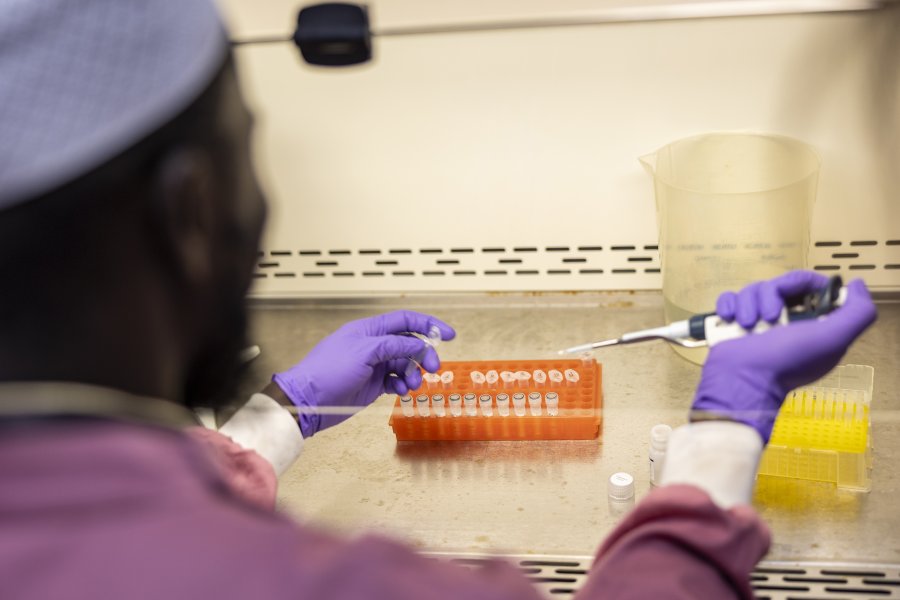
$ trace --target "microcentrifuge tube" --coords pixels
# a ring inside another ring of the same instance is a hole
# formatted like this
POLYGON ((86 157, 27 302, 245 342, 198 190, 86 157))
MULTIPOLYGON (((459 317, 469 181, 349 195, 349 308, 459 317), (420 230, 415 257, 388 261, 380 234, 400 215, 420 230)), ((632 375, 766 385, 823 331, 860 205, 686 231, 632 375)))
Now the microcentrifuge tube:
POLYGON ((505 393, 499 393, 496 397, 497 402, 497 406, 499 415, 504 417, 509 415, 509 395, 505 393))
POLYGON ((515 414, 520 417, 525 415, 525 405, 526 397, 524 393, 518 392, 512 395, 515 414))
POLYGON ((499 378, 499 373, 495 370, 489 370, 486 374, 486 382, 488 386, 496 386, 498 382, 499 378))
POLYGON ((573 369, 566 369, 564 375, 566 381, 568 386, 573 386, 578 383, 580 377, 577 371, 573 369))
POLYGON ((403 416, 408 417, 413 417, 415 413, 414 408, 412 395, 405 395, 400 398, 402 412, 403 416))
POLYGON ((450 406, 450 412, 451 416, 455 417, 459 417, 462 413, 461 408, 461 395, 457 393, 452 393, 454 394, 450 394, 448 398, 450 406))
POLYGON ((524 371, 517 371, 515 374, 517 385, 520 388, 527 388, 531 377, 531 373, 524 371))
POLYGON ((502 380, 504 388, 513 388, 516 378, 514 373, 509 371, 501 371, 500 374, 500 379, 502 380))
POLYGON ((593 360, 592 351, 587 351, 580 354, 579 357, 581 361, 584 368, 588 368, 592 366, 593 360))
POLYGON ((548 378, 552 386, 553 385, 559 385, 563 380, 563 374, 559 370, 553 369, 548 372, 548 378))
POLYGON ((489 394, 483 394, 479 396, 479 402, 483 416, 489 417, 493 415, 492 404, 493 397, 489 394))
POLYGON ((432 409, 437 417, 445 417, 444 402, 444 396, 441 394, 436 394, 431 396, 432 409))
POLYGON ((558 416, 558 406, 559 400, 557 392, 548 392, 545 396, 545 400, 547 408, 548 415, 553 416, 558 416))
POLYGON ((426 417, 430 416, 429 401, 429 396, 426 394, 422 394, 417 396, 416 400, 418 412, 419 416, 426 417))
POLYGON ((531 413, 532 416, 541 416, 541 403, 542 397, 540 393, 536 392, 533 392, 528 395, 528 399, 531 413))
POLYGON ((480 389, 485 382, 485 375, 479 371, 471 371, 470 374, 470 378, 475 389, 480 389))
POLYGON ((441 383, 444 389, 450 388, 454 380, 454 373, 451 371, 446 371, 441 373, 440 377, 441 383))
POLYGON ((428 332, 427 338, 428 338, 427 342, 433 347, 437 347, 440 343, 442 339, 441 331, 437 325, 432 324, 428 332))
POLYGON ((476 416, 477 414, 476 402, 477 398, 474 393, 466 393, 463 399, 465 406, 466 416, 476 416))
POLYGON ((540 369, 538 369, 533 372, 533 380, 537 387, 542 387, 546 384, 547 376, 546 372, 540 369))
POLYGON ((439 385, 441 380, 439 375, 432 373, 427 373, 427 372, 423 374, 423 379, 428 390, 436 389, 439 385))

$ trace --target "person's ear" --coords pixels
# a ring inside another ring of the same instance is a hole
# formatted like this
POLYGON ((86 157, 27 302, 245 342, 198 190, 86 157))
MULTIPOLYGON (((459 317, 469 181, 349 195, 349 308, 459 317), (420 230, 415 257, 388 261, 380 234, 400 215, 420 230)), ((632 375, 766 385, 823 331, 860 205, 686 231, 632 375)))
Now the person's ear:
POLYGON ((219 216, 217 209, 212 157, 198 148, 181 147, 167 153, 162 159, 154 173, 153 192, 153 232, 165 260, 177 279, 190 286, 209 284, 214 275, 217 252, 216 242, 219 216))

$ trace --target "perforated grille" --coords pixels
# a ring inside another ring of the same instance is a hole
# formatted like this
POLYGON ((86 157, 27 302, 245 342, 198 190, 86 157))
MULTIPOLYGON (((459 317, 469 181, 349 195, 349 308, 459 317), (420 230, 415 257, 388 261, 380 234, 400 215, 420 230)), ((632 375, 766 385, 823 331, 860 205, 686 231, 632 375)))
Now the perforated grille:
MULTIPOLYGON (((764 561, 751 573, 751 584, 757 600, 843 600, 868 598, 900 598, 900 565, 764 561)), ((468 554, 428 553, 433 557, 476 569, 485 565, 489 560, 498 558, 510 561, 540 590, 549 598, 568 598, 573 596, 586 581, 593 558, 580 556, 544 556, 530 555, 492 556, 468 554)))
MULTIPOLYGON (((329 292, 334 293, 357 292, 548 290, 659 289, 662 284, 658 246, 649 240, 629 244, 476 246, 356 248, 276 248, 260 252, 255 273, 256 295, 329 292)), ((900 290, 900 239, 882 240, 817 240, 810 247, 809 267, 827 274, 842 274, 845 278, 862 277, 872 288, 900 290)))

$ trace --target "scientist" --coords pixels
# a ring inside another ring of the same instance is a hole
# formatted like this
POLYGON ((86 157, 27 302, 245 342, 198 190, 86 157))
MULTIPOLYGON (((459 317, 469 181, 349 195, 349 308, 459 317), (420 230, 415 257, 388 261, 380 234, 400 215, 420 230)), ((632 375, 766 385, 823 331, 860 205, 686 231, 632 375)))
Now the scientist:
MULTIPOLYGON (((408 332, 426 333, 435 325, 448 340, 455 332, 429 315, 399 312, 350 323, 319 344, 302 363, 276 376, 267 394, 256 394, 221 433, 197 427, 190 408, 220 403, 231 388, 244 339, 244 297, 249 285, 265 211, 247 153, 251 119, 242 102, 225 34, 209 0, 0 0, 0 536, 0 599, 194 598, 525 599, 539 596, 519 573, 505 565, 475 573, 420 557, 406 546, 374 535, 346 541, 274 513, 275 478, 301 450, 303 440, 337 420, 305 409, 298 422, 277 401, 306 409, 332 405, 367 405, 384 391, 402 392, 419 384, 418 375, 404 376, 405 356, 417 355, 432 372, 439 367, 436 354, 408 332)), ((754 470, 785 392, 827 372, 876 316, 864 284, 854 281, 844 306, 825 318, 718 345, 709 355, 691 412, 695 420, 672 434, 663 485, 640 503, 603 544, 581 598, 751 598, 747 575, 770 544, 767 528, 749 505, 754 470)), ((718 311, 746 326, 776 316, 786 297, 822 286, 822 276, 797 271, 721 298, 718 311)))

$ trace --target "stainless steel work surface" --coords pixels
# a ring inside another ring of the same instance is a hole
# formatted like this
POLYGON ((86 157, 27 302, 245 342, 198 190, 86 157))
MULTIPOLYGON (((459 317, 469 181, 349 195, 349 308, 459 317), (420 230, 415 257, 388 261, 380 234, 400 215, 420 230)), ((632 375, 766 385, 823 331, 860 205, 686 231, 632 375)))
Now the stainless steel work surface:
MULTIPOLYGON (((430 551, 590 555, 621 517, 621 508, 608 505, 606 483, 610 474, 622 470, 634 475, 638 502, 648 491, 649 428, 658 423, 683 424, 701 369, 679 357, 663 341, 606 349, 594 355, 603 365, 603 420, 599 441, 397 443, 388 423, 393 397, 384 396, 343 424, 308 439, 302 456, 281 480, 279 507, 301 519, 349 533, 371 530, 386 532, 430 551)), ((272 373, 299 361, 314 344, 345 322, 400 307, 431 313, 454 325, 458 338, 439 347, 443 360, 551 358, 559 348, 662 324, 662 296, 657 292, 612 292, 591 294, 516 294, 345 300, 306 300, 294 303, 254 305, 251 311, 253 339, 263 350, 241 383, 244 394, 263 387, 272 373)), ((842 362, 875 366, 875 388, 872 406, 874 461, 871 493, 842 492, 832 484, 760 477, 754 503, 774 532, 770 560, 861 560, 900 563, 900 463, 896 458, 900 449, 900 368, 900 303, 879 303, 879 320, 850 351, 842 362)))

